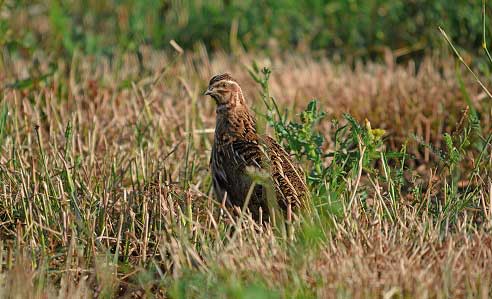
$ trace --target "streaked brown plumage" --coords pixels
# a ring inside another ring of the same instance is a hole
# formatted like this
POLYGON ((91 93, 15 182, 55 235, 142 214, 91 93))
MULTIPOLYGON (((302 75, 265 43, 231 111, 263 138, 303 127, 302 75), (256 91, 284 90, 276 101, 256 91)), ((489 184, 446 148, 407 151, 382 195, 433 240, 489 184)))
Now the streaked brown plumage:
MULTIPOLYGON (((229 74, 225 73, 212 77, 205 95, 210 95, 215 101, 217 105, 216 128, 210 163, 212 173, 214 190, 219 201, 223 200, 227 195, 226 202, 230 205, 243 207, 244 203, 253 180, 248 172, 248 168, 252 167, 269 173, 278 204, 290 219, 291 209, 302 205, 308 193, 304 180, 304 176, 300 168, 296 167, 284 149, 271 137, 258 135, 256 129, 256 121, 246 105, 240 86, 229 74)), ((269 215, 266 192, 266 187, 257 184, 252 193, 248 206, 255 220, 260 220, 260 208, 263 219, 267 220, 269 215)))

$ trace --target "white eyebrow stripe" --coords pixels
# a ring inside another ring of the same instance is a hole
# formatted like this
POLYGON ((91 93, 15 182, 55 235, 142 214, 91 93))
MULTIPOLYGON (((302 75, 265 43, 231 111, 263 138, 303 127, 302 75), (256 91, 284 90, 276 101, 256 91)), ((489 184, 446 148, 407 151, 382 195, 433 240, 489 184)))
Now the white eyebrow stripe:
POLYGON ((213 86, 215 86, 221 83, 225 83, 234 84, 238 86, 240 85, 236 82, 231 80, 220 80, 213 84, 213 86))

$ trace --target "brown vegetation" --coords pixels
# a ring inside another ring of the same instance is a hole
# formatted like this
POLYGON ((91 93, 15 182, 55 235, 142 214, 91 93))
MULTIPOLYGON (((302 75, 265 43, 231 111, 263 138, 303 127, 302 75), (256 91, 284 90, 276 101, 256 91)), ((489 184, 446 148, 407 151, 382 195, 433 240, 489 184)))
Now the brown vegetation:
MULTIPOLYGON (((289 109, 293 119, 311 97, 318 98, 330 121, 347 112, 362 122, 367 118, 373 127, 387 130, 386 147, 397 151, 408 140, 408 151, 415 156, 407 160, 409 171, 424 174, 427 189, 411 190, 397 202, 392 201, 385 182, 365 173, 358 190, 349 177, 349 188, 340 195, 344 209, 342 217, 333 217, 326 226, 316 226, 317 214, 310 214, 295 230, 303 231, 291 245, 278 227, 258 227, 249 217, 239 224, 212 196, 208 165, 214 128, 215 104, 202 95, 211 74, 228 71, 236 75, 256 111, 262 111, 257 87, 247 73, 252 56, 228 57, 219 54, 210 60, 205 52, 178 58, 175 64, 161 53, 146 50, 142 67, 134 56, 116 57, 111 61, 76 55, 70 65, 60 62, 54 74, 18 89, 4 88, 1 103, 7 103, 8 115, 0 158, 0 295, 53 296, 57 294, 85 297, 84 292, 101 294, 155 293, 158 287, 171 297, 235 296, 236 292, 284 297, 363 298, 428 298, 487 297, 491 295, 492 244, 490 236, 492 225, 492 182, 490 176, 492 157, 489 143, 476 195, 477 209, 463 211, 456 220, 437 217, 428 208, 442 190, 431 186, 446 186, 445 178, 428 174, 440 163, 429 147, 420 147, 416 139, 441 149, 443 133, 456 131, 468 97, 472 106, 481 116, 481 131, 490 134, 492 124, 490 102, 468 74, 461 74, 464 85, 460 86, 453 62, 427 58, 419 65, 394 65, 390 57, 386 64, 359 64, 354 67, 309 58, 287 57, 258 61, 260 65, 270 65, 273 71, 270 88, 281 107, 289 109), (345 205, 352 193, 357 195, 353 205, 345 205), (310 231, 321 236, 311 240, 310 231)), ((35 71, 28 62, 19 59, 12 62, 11 73, 0 76, 0 85, 10 84, 17 78, 35 77, 50 71, 44 63, 35 71)), ((324 150, 332 151, 332 125, 327 121, 320 124, 320 130, 329 138, 324 150)), ((474 155, 463 163, 473 165, 474 155)))

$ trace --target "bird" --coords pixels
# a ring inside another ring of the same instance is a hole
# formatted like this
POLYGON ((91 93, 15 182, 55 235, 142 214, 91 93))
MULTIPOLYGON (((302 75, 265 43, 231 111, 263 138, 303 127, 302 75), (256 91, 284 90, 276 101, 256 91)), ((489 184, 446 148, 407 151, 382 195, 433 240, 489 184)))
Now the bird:
POLYGON ((292 221, 298 209, 303 207, 309 194, 302 169, 294 163, 286 150, 271 137, 258 134, 256 127, 256 120, 245 101, 242 90, 238 82, 228 72, 213 76, 210 80, 204 95, 209 96, 216 102, 216 123, 210 161, 210 166, 214 192, 218 200, 230 206, 242 208, 247 206, 253 219, 258 222, 268 222, 271 216, 272 206, 267 195, 275 193, 275 200, 273 206, 278 205, 288 221, 292 221), (268 192, 268 185, 256 183, 253 176, 255 172, 265 174, 274 192, 268 192))

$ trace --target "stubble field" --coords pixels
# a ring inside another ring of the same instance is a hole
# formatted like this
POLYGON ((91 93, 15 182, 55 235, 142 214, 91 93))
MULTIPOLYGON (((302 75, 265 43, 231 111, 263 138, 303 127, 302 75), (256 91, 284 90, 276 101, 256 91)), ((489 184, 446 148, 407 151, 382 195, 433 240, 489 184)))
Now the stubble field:
POLYGON ((42 56, 37 64, 14 58, 4 74, 0 74, 0 110, 0 298, 66 298, 152 296, 174 298, 484 298, 492 297, 492 102, 473 79, 450 58, 427 57, 420 63, 396 64, 389 53, 385 63, 346 65, 308 57, 287 56, 263 59, 246 54, 231 56, 219 53, 209 56, 205 50, 176 56, 143 48, 141 60, 131 55, 115 55, 112 60, 76 54, 71 61, 60 60, 48 66, 42 56), (310 181, 314 207, 298 222, 289 224, 292 234, 282 225, 261 226, 253 222, 246 213, 238 219, 214 199, 208 165, 215 121, 214 102, 202 95, 211 75, 228 70, 242 85, 246 98, 263 128, 289 148, 295 141, 276 135, 275 125, 283 121, 261 101, 265 91, 248 72, 255 62, 272 70, 268 90, 287 120, 303 125, 299 115, 313 98, 326 115, 305 130, 323 137, 323 142, 305 145, 321 153, 319 161, 314 161, 302 150, 292 153, 308 175, 318 176, 310 181))

